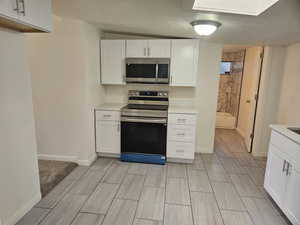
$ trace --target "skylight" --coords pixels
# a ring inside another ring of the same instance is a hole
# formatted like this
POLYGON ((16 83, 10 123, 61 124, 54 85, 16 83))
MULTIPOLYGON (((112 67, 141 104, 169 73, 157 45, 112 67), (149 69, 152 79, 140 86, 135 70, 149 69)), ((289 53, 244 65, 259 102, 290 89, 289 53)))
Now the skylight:
POLYGON ((217 12, 248 15, 257 16, 272 6, 277 2, 280 0, 195 0, 193 7, 194 10, 199 10, 217 12))

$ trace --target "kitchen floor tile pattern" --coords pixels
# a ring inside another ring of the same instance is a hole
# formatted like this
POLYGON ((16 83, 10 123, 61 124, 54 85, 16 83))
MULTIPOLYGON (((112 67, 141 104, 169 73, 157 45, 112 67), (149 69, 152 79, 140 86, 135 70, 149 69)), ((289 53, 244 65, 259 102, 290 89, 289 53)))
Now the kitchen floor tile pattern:
POLYGON ((164 166, 120 162, 116 159, 99 158, 91 167, 78 167, 44 199, 33 208, 17 225, 161 225, 270 225, 289 225, 276 206, 265 192, 262 185, 264 173, 265 158, 255 158, 248 154, 239 135, 235 131, 216 129, 215 154, 197 154, 193 165, 171 163, 164 166))

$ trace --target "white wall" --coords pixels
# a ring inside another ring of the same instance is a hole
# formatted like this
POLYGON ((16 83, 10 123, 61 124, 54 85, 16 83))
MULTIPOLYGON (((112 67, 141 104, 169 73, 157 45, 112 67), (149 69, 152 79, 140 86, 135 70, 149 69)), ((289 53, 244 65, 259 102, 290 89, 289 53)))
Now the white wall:
POLYGON ((300 126, 300 65, 299 61, 300 55, 300 43, 288 46, 283 75, 283 79, 282 81, 280 99, 278 117, 277 123, 284 124, 296 125, 300 126))
POLYGON ((22 34, 0 29, 0 109, 0 203, 0 219, 4 225, 13 225, 36 203, 40 200, 40 192, 38 171, 36 147, 36 141, 33 114, 32 102, 31 81, 28 62, 27 62, 25 50, 25 39, 22 34))
POLYGON ((79 20, 63 19, 58 17, 54 17, 54 32, 47 34, 29 34, 27 38, 29 46, 29 56, 31 65, 33 92, 33 99, 36 124, 38 152, 40 158, 53 159, 79 162, 81 164, 89 164, 95 156, 95 147, 93 123, 93 106, 102 102, 102 91, 98 81, 100 76, 99 41, 99 31, 92 26, 79 20))
POLYGON ((219 67, 221 59, 222 49, 222 45, 218 44, 209 43, 202 41, 200 45, 198 76, 197 86, 195 88, 179 87, 170 87, 163 85, 137 85, 115 86, 105 86, 105 102, 127 102, 127 96, 128 90, 133 89, 158 90, 170 90, 170 102, 173 104, 190 104, 195 106, 198 110, 197 137, 197 152, 208 153, 213 152, 214 137, 216 116, 217 101, 219 80, 219 67))
POLYGON ((267 154, 270 136, 271 130, 269 126, 270 124, 277 123, 277 115, 279 103, 280 90, 282 79, 285 60, 286 48, 279 46, 267 46, 265 48, 264 59, 263 63, 259 96, 255 129, 253 144, 252 154, 255 156, 266 156, 267 154))

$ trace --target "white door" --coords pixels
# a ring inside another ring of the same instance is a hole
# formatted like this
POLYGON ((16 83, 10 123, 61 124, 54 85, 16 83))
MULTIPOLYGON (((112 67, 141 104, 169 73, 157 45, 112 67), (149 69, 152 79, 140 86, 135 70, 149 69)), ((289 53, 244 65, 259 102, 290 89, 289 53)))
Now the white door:
POLYGON ((172 40, 171 45, 171 68, 170 73, 171 79, 170 86, 189 86, 194 87, 196 86, 197 76, 198 59, 199 51, 199 40, 172 40))
POLYGON ((158 58, 170 58, 171 56, 171 40, 149 40, 148 43, 148 47, 147 54, 149 57, 158 58))
POLYGON ((120 154, 120 122, 118 121, 97 121, 96 124, 96 151, 100 153, 115 154, 120 154))
POLYGON ((6 16, 11 18, 18 19, 18 13, 16 9, 17 9, 17 0, 0 0, 0 13, 2 16, 6 16))
POLYGON ((243 78, 241 92, 239 111, 238 122, 237 128, 243 137, 248 151, 251 152, 252 143, 253 137, 252 133, 253 133, 254 124, 257 98, 255 97, 258 93, 260 75, 261 63, 261 56, 263 49, 262 47, 252 47, 246 49, 246 54, 244 64, 243 78))
POLYGON ((279 154, 277 149, 271 145, 270 144, 268 155, 267 167, 266 170, 264 187, 268 190, 268 192, 272 197, 277 204, 282 207, 286 191, 286 185, 287 179, 286 172, 283 171, 284 167, 285 161, 279 154))
POLYGON ((289 169, 290 174, 289 175, 286 193, 286 199, 284 209, 285 207, 288 218, 292 221, 291 222, 296 225, 300 225, 300 197, 299 193, 300 183, 300 174, 299 170, 295 169, 291 165, 289 169))
POLYGON ((21 6, 24 11, 24 13, 20 13, 20 19, 25 22, 29 24, 39 28, 46 31, 52 31, 52 11, 51 0, 24 0, 24 6, 22 3, 21 6))
POLYGON ((103 84, 107 84, 120 85, 125 84, 124 78, 125 76, 125 40, 102 40, 101 43, 101 83, 103 84))
POLYGON ((126 43, 126 57, 134 57, 132 58, 141 57, 148 57, 148 41, 146 40, 127 40, 126 43))

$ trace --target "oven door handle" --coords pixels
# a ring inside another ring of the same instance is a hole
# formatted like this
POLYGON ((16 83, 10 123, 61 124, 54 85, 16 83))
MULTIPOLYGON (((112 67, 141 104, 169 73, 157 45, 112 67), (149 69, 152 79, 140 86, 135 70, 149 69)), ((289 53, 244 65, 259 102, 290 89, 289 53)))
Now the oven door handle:
POLYGON ((146 119, 134 117, 129 118, 125 117, 127 118, 122 117, 121 120, 121 122, 130 122, 145 123, 151 123, 162 124, 166 125, 167 123, 167 119, 162 119, 152 118, 148 118, 146 119))

